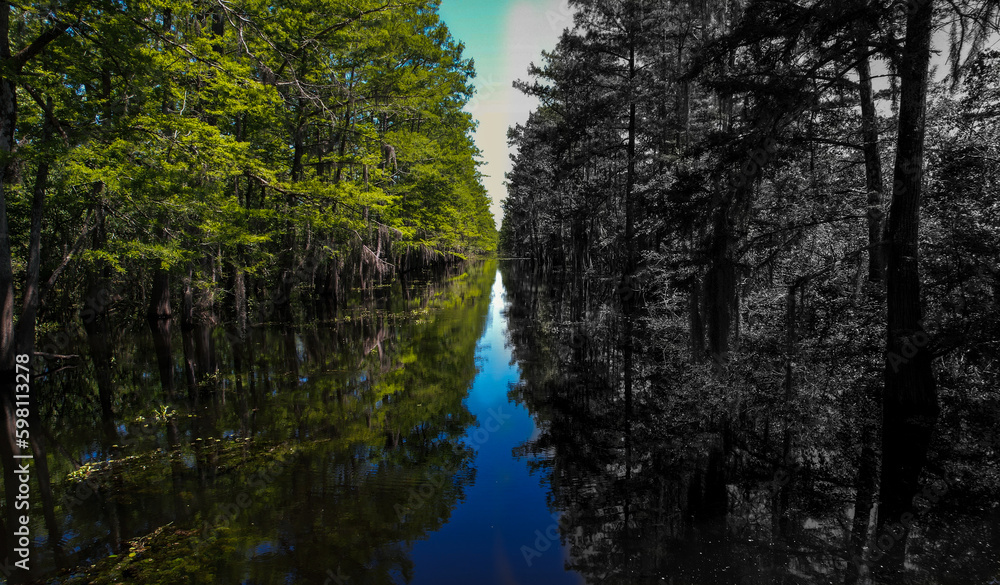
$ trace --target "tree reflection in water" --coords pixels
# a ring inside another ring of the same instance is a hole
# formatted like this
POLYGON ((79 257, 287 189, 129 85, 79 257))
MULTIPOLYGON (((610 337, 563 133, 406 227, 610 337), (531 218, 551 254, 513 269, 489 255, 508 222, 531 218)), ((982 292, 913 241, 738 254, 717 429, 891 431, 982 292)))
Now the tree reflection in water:
POLYGON ((872 533, 876 462, 872 439, 878 432, 871 421, 879 416, 867 389, 822 397, 787 395, 781 367, 735 360, 726 376, 687 362, 681 333, 673 351, 643 318, 626 319, 615 298, 615 282, 560 282, 557 275, 540 281, 527 263, 510 261, 500 264, 509 297, 509 342, 522 369, 522 381, 512 392, 538 416, 543 431, 519 450, 522 455, 547 453, 551 457, 526 459, 551 485, 552 509, 564 514, 561 530, 572 546, 570 567, 585 576, 588 583, 902 583, 901 575, 872 575, 871 567, 905 551, 909 582, 952 584, 986 583, 1000 568, 996 470, 971 472, 983 450, 955 438, 965 419, 956 408, 944 414, 931 450, 910 456, 928 459, 921 477, 930 484, 949 476, 948 491, 931 503, 926 497, 914 500, 914 527, 905 543, 897 541, 882 554, 872 533), (855 507, 863 511, 853 522, 855 507))
MULTIPOLYGON (((477 371, 476 346, 485 333, 497 262, 469 264, 436 278, 378 290, 354 311, 320 303, 295 307, 301 327, 278 322, 249 329, 246 339, 203 325, 171 328, 168 320, 110 330, 112 386, 98 384, 90 368, 49 369, 43 384, 67 391, 45 393, 40 418, 50 424, 45 438, 51 493, 31 528, 46 541, 35 549, 36 578, 63 583, 400 583, 415 579, 415 543, 446 525, 477 477, 468 433, 476 421, 464 402, 477 371)), ((708 364, 688 364, 683 332, 677 335, 679 350, 670 349, 670 332, 652 326, 646 312, 619 309, 620 287, 615 282, 542 280, 529 265, 500 261, 506 295, 507 342, 522 376, 509 395, 529 410, 540 431, 513 452, 542 480, 528 482, 546 494, 553 525, 533 524, 516 543, 539 547, 547 566, 564 543, 570 550, 566 568, 595 584, 873 583, 871 566, 904 556, 911 582, 986 584, 1000 571, 999 478, 988 453, 962 429, 980 428, 990 416, 957 404, 953 393, 943 392, 941 417, 926 456, 922 479, 948 481, 913 501, 913 530, 895 539, 876 538, 871 531, 878 488, 876 393, 866 384, 826 393, 788 384, 779 349, 765 344, 743 352, 757 361, 734 357, 724 375, 708 364)), ((886 570, 879 583, 903 582, 886 570)))
MULTIPOLYGON (((444 524, 474 474, 471 449, 459 441, 474 420, 462 403, 476 370, 474 351, 484 328, 496 263, 478 263, 456 268, 429 280, 411 280, 380 292, 354 310, 310 306, 313 315, 330 317, 300 326, 277 324, 251 328, 245 341, 205 324, 172 330, 167 320, 110 334, 114 351, 113 414, 107 404, 73 400, 80 390, 49 398, 42 407, 51 440, 61 454, 50 459, 55 496, 54 516, 60 519, 62 560, 38 550, 36 575, 54 575, 58 567, 99 565, 62 582, 221 583, 322 583, 333 575, 352 583, 391 583, 412 573, 408 544, 444 524), (436 488, 403 515, 398 510, 432 476, 436 488)), ((50 374, 46 382, 70 388, 93 388, 93 374, 79 367, 50 374)))

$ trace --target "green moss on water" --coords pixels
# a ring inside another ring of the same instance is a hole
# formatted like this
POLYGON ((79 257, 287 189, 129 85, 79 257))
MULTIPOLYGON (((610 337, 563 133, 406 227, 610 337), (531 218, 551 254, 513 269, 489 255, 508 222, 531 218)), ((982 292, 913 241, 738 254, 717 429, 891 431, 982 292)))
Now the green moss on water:
POLYGON ((225 535, 202 540, 197 530, 182 530, 168 524, 147 535, 126 542, 120 554, 111 555, 93 565, 77 567, 45 582, 46 585, 104 585, 124 583, 141 583, 147 585, 214 585, 218 582, 213 560, 232 553, 235 548, 227 546, 225 535))
POLYGON ((115 486, 118 491, 130 490, 139 493, 146 491, 157 491, 159 483, 169 478, 172 463, 187 456, 211 457, 213 472, 219 475, 242 469, 255 469, 293 454, 298 447, 289 445, 262 446, 249 439, 223 440, 211 437, 199 440, 188 447, 171 451, 160 450, 87 463, 67 475, 67 482, 70 487, 85 481, 92 486, 115 486))

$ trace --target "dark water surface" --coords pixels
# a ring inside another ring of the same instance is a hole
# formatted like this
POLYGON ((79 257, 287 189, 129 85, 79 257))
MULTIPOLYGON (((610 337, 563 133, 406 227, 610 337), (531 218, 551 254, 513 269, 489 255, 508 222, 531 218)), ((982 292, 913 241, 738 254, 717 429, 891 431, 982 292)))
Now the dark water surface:
MULTIPOLYGON (((116 360, 114 414, 102 413, 95 403, 54 402, 47 417, 55 452, 49 454, 54 506, 48 523, 40 513, 34 519, 35 534, 53 533, 36 541, 36 576, 57 575, 60 582, 86 582, 79 567, 103 560, 105 572, 126 582, 175 583, 581 583, 583 579, 564 568, 568 548, 560 544, 555 514, 548 501, 545 477, 528 466, 543 456, 514 453, 538 432, 527 409, 508 398, 509 387, 520 380, 505 340, 504 289, 495 261, 470 265, 445 277, 386 290, 380 301, 301 328, 257 328, 246 343, 235 343, 224 329, 174 330, 154 340, 146 327, 123 332, 116 360)), ((51 376, 66 385, 95 386, 85 368, 76 376, 51 376)))
MULTIPOLYGON (((298 327, 256 327, 244 343, 220 328, 139 327, 117 331, 112 409, 101 408, 94 373, 85 361, 38 381, 67 390, 49 392, 43 406, 52 494, 33 513, 35 579, 50 583, 344 584, 577 584, 870 583, 867 560, 851 563, 850 533, 858 486, 873 480, 855 452, 837 447, 844 434, 836 406, 817 406, 823 415, 799 421, 765 398, 738 406, 716 401, 725 388, 683 388, 682 373, 610 304, 605 290, 550 286, 518 262, 493 260, 465 265, 441 277, 386 286, 374 300, 347 311, 302 307, 298 327), (80 401, 81 387, 93 397, 80 401)), ((986 585, 1000 574, 1000 507, 986 496, 999 480, 997 470, 945 466, 959 456, 939 449, 929 455, 927 481, 946 480, 948 489, 914 509, 919 519, 906 549, 908 566, 921 583, 986 585)))

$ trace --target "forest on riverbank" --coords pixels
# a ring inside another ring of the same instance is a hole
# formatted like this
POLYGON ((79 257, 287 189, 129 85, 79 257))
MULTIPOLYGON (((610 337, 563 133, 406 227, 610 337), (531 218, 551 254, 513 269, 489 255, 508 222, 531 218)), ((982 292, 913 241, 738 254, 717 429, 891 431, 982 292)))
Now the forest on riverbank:
MULTIPOLYGON (((83 367, 88 374, 84 399, 93 398, 108 422, 118 405, 114 332, 141 318, 169 340, 172 318, 186 330, 222 325, 230 341, 242 339, 253 324, 300 319, 315 306, 341 307, 397 277, 494 251, 497 235, 471 134, 475 121, 464 108, 473 95, 474 65, 440 20, 434 0, 283 2, 107 2, 99 1, 0 6, 0 356, 7 425, 14 424, 14 355, 37 355, 49 374, 83 367)), ((7 503, 14 502, 13 443, 2 441, 7 503)), ((31 412, 37 425, 38 394, 32 394, 31 412)))
MULTIPOLYGON (((682 510, 693 500, 735 505, 724 487, 746 472, 747 461, 768 462, 785 481, 753 489, 774 503, 758 510, 774 523, 761 534, 785 542, 790 555, 810 556, 813 501, 796 478, 821 476, 849 513, 830 517, 847 543, 816 577, 842 570, 844 582, 855 583, 869 572, 885 583, 904 582, 908 538, 930 529, 912 522, 931 485, 949 485, 949 513, 994 518, 1000 485, 997 454, 1000 301, 1000 53, 989 48, 997 33, 998 4, 990 1, 819 2, 628 0, 576 0, 574 25, 518 86, 541 102, 528 121, 508 132, 515 153, 499 240, 504 254, 531 259, 550 284, 558 317, 539 313, 542 351, 561 366, 544 371, 550 411, 569 419, 565 429, 589 427, 601 407, 629 446, 633 433, 660 436, 671 429, 718 432, 721 443, 705 479, 686 480, 677 505, 682 510), (590 387, 604 383, 616 389, 609 407, 595 401, 590 387), (607 380, 575 377, 572 372, 608 371, 607 380)), ((644 456, 629 449, 625 470, 657 468, 657 450, 644 456)), ((652 491, 647 509, 665 514, 663 499, 672 492, 652 491)), ((613 513, 600 525, 629 531, 629 519, 613 513)), ((998 533, 977 536, 982 557, 998 533)), ((735 538, 740 531, 722 524, 719 538, 735 538)), ((937 582, 933 569, 918 582, 937 582)), ((618 478, 620 458, 607 471, 618 478)), ((658 548, 656 564, 670 557, 658 548)))

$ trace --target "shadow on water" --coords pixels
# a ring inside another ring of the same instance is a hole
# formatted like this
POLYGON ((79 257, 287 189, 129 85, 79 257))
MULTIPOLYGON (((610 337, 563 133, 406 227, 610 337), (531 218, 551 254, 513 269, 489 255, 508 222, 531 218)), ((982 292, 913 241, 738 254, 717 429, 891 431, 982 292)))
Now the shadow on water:
POLYGON ((642 317, 621 310, 614 281, 561 282, 557 273, 541 281, 527 262, 510 261, 500 264, 510 301, 507 317, 513 357, 521 365, 521 380, 511 393, 539 418, 541 433, 521 447, 521 452, 550 455, 533 463, 550 484, 552 506, 566 518, 560 528, 570 544, 570 567, 592 583, 755 584, 885 583, 988 584, 1000 571, 997 473, 974 469, 984 446, 953 442, 964 423, 955 408, 944 414, 933 438, 906 435, 906 459, 889 465, 916 465, 921 482, 911 493, 878 493, 876 452, 880 430, 873 392, 865 399, 829 394, 817 400, 786 383, 780 366, 734 361, 730 373, 721 375, 710 365, 691 364, 684 352, 684 332, 672 350, 642 317), (875 502, 905 501, 903 519, 889 519, 886 533, 875 534, 875 502), (739 375, 755 381, 748 391, 738 383, 739 375), (905 534, 900 524, 913 525, 905 534))

